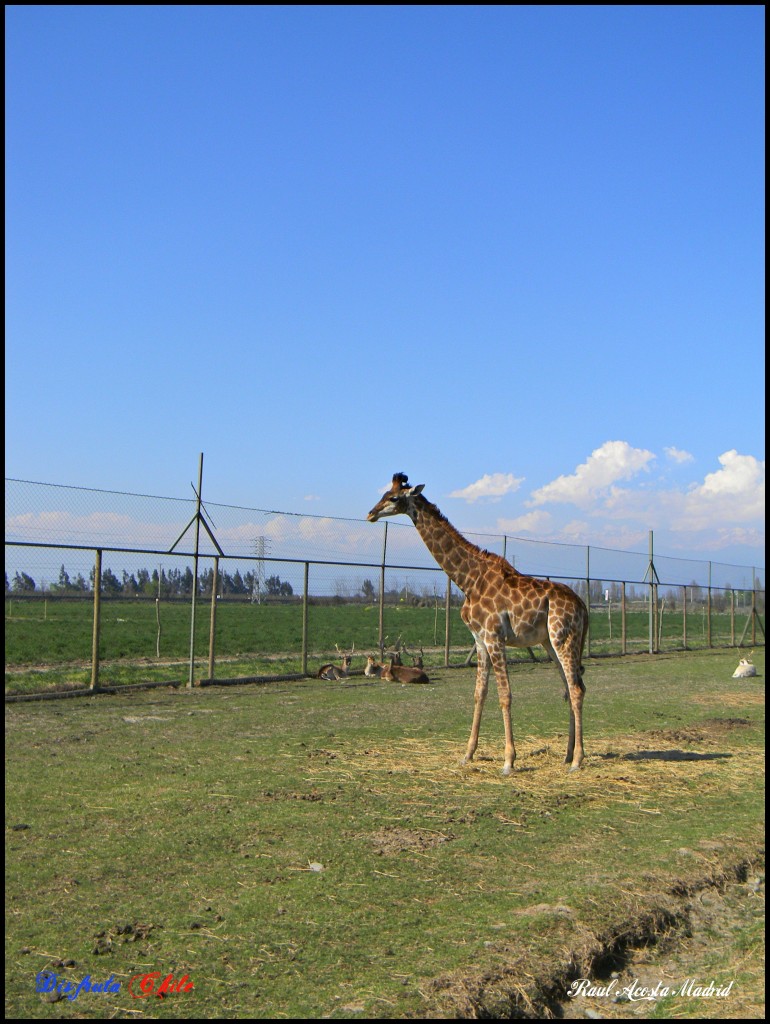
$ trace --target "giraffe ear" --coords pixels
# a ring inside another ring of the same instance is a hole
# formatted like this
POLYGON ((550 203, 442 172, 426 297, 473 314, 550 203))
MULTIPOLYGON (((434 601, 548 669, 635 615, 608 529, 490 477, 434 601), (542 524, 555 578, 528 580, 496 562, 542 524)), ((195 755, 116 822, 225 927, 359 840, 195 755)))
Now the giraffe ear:
POLYGON ((424 484, 420 484, 409 488, 408 491, 409 496, 414 496, 419 495, 423 491, 425 486, 424 484))

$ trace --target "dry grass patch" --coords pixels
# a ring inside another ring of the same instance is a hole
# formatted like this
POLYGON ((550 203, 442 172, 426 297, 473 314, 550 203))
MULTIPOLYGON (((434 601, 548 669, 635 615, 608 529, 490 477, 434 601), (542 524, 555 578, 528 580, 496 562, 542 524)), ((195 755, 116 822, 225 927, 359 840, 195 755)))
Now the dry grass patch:
POLYGON ((691 695, 690 700, 695 704, 719 707, 764 706, 765 702, 765 696, 764 691, 755 693, 726 691, 721 693, 698 694, 691 695))

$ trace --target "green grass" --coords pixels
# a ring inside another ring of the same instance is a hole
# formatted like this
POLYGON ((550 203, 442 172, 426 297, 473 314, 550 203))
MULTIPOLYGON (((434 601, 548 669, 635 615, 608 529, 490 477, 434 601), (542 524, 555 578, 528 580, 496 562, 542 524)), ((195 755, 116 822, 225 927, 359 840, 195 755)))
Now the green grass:
MULTIPOLYGON (((23 600, 6 600, 6 693, 19 693, 89 685, 92 642, 92 603, 88 600, 23 600)), ((113 684, 187 679, 190 648, 190 607, 187 603, 164 602, 157 612, 154 601, 124 600, 102 601, 100 648, 100 682, 113 684)), ((216 676, 225 677, 283 674, 302 671, 302 604, 276 605, 219 601, 216 620, 216 676)), ((356 604, 311 604, 308 609, 308 655, 310 672, 335 653, 335 645, 365 654, 376 652, 379 629, 379 607, 356 604)), ((384 629, 391 645, 401 636, 412 651, 424 646, 431 664, 444 664, 445 609, 405 605, 385 606, 384 629)), ((618 653, 621 649, 621 614, 614 611, 611 623, 606 613, 594 611, 591 618, 591 653, 618 653)), ((210 624, 210 602, 198 601, 195 637, 196 678, 207 676, 210 624)), ((627 648, 630 654, 649 649, 648 616, 644 611, 629 611, 627 618, 627 648)), ((463 662, 473 643, 456 607, 450 611, 451 658, 463 662)), ((663 615, 662 650, 682 648, 682 612, 663 615)), ((712 615, 712 644, 719 646, 731 643, 730 614, 712 615)), ((703 616, 689 614, 687 635, 689 648, 707 646, 703 616)), ((744 619, 736 619, 736 640, 740 640, 744 619)), ((353 663, 360 671, 364 660, 353 663)), ((528 658, 526 650, 517 656, 528 658)))
POLYGON ((137 1011, 156 1018, 456 1016, 469 992, 480 984, 491 1007, 492 978, 514 972, 519 989, 586 948, 602 933, 670 903, 672 886, 696 882, 756 853, 762 832, 763 651, 755 655, 760 679, 733 680, 734 651, 591 662, 586 673, 586 763, 578 773, 565 772, 566 713, 556 672, 543 664, 512 669, 517 767, 512 777, 502 778, 502 726, 495 696, 490 693, 476 765, 460 768, 472 712, 472 671, 433 671, 433 686, 310 680, 290 684, 150 692, 6 706, 6 1014, 25 1018, 122 1016, 137 1011), (73 960, 56 972, 71 979, 116 977, 124 986, 118 995, 83 994, 52 1009, 34 990, 35 974, 52 963, 73 960), (164 999, 138 1003, 125 992, 129 977, 144 971, 190 975, 196 989, 164 999))

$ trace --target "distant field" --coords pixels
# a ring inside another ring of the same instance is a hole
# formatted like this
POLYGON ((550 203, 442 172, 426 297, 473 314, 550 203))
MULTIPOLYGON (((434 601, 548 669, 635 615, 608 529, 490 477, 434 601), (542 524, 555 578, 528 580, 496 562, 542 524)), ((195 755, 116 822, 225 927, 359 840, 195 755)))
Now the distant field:
MULTIPOLYGON (((91 600, 6 600, 6 686, 9 693, 60 686, 87 685, 90 679, 93 604, 91 600)), ((166 601, 157 608, 153 601, 106 599, 102 601, 100 654, 103 680, 115 683, 187 678, 186 664, 190 653, 190 604, 166 601)), ((217 676, 301 672, 302 604, 254 604, 222 600, 217 604, 216 635, 217 676)), ((335 654, 335 645, 362 653, 362 660, 354 662, 354 669, 363 667, 364 656, 377 650, 379 611, 377 605, 347 604, 310 604, 308 611, 309 667, 335 654)), ((417 607, 407 604, 385 606, 384 629, 391 646, 399 636, 413 650, 424 647, 431 663, 443 664, 446 623, 444 604, 433 607, 417 607)), ((621 651, 621 614, 591 611, 591 651, 594 655, 621 651)), ((195 657, 202 663, 198 676, 207 675, 210 623, 210 601, 201 598, 196 613, 195 657)), ((631 653, 648 650, 649 621, 647 611, 630 611, 626 616, 627 648, 631 653)), ((681 650, 683 635, 682 612, 663 612, 660 649, 681 650)), ((472 645, 472 638, 461 620, 458 607, 450 611, 452 658, 464 660, 472 645)), ((705 615, 687 614, 687 647, 706 647, 705 615)), ((730 613, 712 613, 712 645, 723 646, 731 643, 730 613)), ((746 614, 735 620, 736 641, 740 639, 746 614)))

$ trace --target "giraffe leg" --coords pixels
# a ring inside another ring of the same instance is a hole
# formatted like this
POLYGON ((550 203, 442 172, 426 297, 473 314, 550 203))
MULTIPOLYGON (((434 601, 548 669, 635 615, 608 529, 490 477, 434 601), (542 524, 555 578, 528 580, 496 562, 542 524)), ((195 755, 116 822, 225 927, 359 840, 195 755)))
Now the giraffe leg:
POLYGON ((502 773, 507 776, 512 772, 516 754, 512 731, 511 714, 511 693, 506 661, 506 651, 505 644, 496 640, 488 644, 489 655, 494 669, 498 690, 499 701, 503 718, 505 737, 505 755, 502 773))
POLYGON ((477 652, 477 672, 474 696, 474 713, 472 726, 465 756, 461 764, 467 764, 472 761, 477 747, 481 719, 488 688, 488 681, 490 662, 486 647, 479 638, 475 636, 477 652))
POLYGON ((582 708, 585 689, 582 679, 580 664, 580 652, 572 650, 569 654, 562 652, 560 659, 566 681, 570 705, 570 730, 566 761, 571 763, 570 771, 578 770, 584 758, 582 730, 582 708))
POLYGON ((571 720, 570 743, 567 754, 572 753, 570 772, 579 769, 584 757, 584 752, 582 734, 582 707, 584 692, 584 687, 578 673, 578 683, 570 683, 571 720))
MULTIPOLYGON (((565 763, 571 763, 573 759, 575 743, 575 716, 571 701, 570 704, 570 715, 569 734, 565 763)), ((565 694, 565 699, 569 702, 569 693, 568 690, 565 694)))
POLYGON ((565 699, 569 701, 570 713, 569 734, 565 762, 571 765, 570 771, 578 770, 584 758, 582 734, 582 705, 585 688, 581 678, 580 665, 580 653, 562 649, 557 651, 549 639, 545 639, 543 645, 556 663, 565 688, 565 699))

